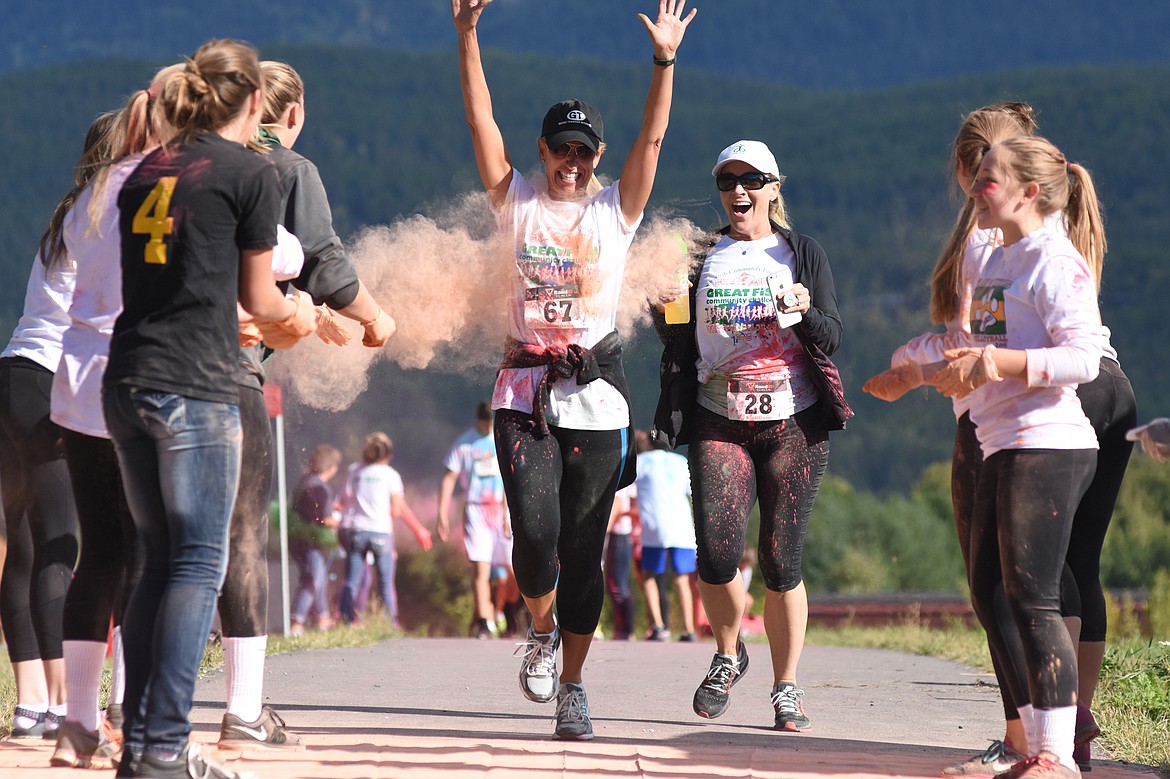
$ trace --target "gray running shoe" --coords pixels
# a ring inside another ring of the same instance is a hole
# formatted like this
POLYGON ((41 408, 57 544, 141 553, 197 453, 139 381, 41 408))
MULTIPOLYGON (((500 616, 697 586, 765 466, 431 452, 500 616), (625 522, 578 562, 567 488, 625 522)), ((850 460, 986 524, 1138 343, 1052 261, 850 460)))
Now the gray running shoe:
POLYGON ((777 684, 772 690, 771 699, 775 712, 775 727, 780 730, 797 732, 811 728, 811 720, 805 715, 801 699, 804 692, 793 684, 783 682, 777 684))
POLYGON ((740 640, 737 644, 737 654, 735 658, 717 653, 714 656, 706 677, 696 690, 693 701, 693 708, 696 714, 707 719, 714 719, 726 712, 730 702, 730 690, 747 671, 749 663, 745 645, 740 640))
POLYGON ((992 777, 1007 771, 1014 765, 1024 760, 1026 756, 1018 752, 1001 740, 993 740, 990 745, 985 751, 962 762, 944 769, 941 773, 941 777, 992 777))
POLYGON ((257 779, 253 772, 236 772, 219 763, 204 753, 204 746, 198 742, 190 742, 174 760, 163 760, 147 752, 143 754, 134 777, 140 778, 155 779, 257 779))
POLYGON ((576 683, 565 683, 560 685, 557 697, 557 708, 555 733, 558 738, 569 740, 592 740, 594 736, 586 694, 583 685, 576 683))
POLYGON ((109 741, 100 730, 88 731, 79 723, 65 719, 59 726, 56 746, 50 761, 52 766, 89 769, 113 769, 117 763, 118 747, 109 741))
POLYGON ((220 736, 218 746, 226 748, 249 749, 264 749, 290 751, 300 751, 306 749, 301 738, 287 730, 285 721, 268 706, 263 706, 259 718, 253 722, 245 722, 239 717, 227 712, 222 719, 220 736))
POLYGON ((551 701, 558 696, 559 673, 557 669, 556 654, 560 644, 559 628, 555 627, 551 634, 537 634, 531 626, 528 630, 526 641, 518 643, 513 656, 524 656, 519 675, 519 685, 525 697, 532 701, 542 703, 551 701))

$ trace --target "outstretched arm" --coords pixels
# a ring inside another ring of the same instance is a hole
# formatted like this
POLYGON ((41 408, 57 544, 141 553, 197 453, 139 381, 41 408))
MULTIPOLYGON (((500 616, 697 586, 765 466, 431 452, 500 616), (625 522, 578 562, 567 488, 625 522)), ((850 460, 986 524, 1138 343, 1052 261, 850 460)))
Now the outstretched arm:
POLYGON ((391 515, 401 521, 411 530, 422 549, 426 552, 432 548, 431 532, 420 522, 412 509, 401 494, 396 494, 391 497, 391 515))
POLYGON ((452 0, 452 16, 457 31, 460 78, 467 120, 470 130, 478 167, 483 185, 493 204, 498 205, 503 202, 512 179, 512 166, 500 130, 494 119, 491 98, 481 60, 477 31, 479 16, 492 0, 452 0))
POLYGON ((644 210, 652 190, 662 143, 668 123, 673 91, 674 67, 673 62, 687 27, 697 12, 694 8, 686 17, 682 17, 686 0, 659 0, 657 19, 653 22, 643 14, 638 14, 651 37, 654 60, 673 64, 652 66, 652 79, 644 111, 642 126, 622 170, 619 185, 622 213, 627 224, 632 224, 644 210))
POLYGON ((455 471, 446 470, 441 480, 438 508, 438 519, 437 530, 440 540, 447 541, 449 534, 449 516, 452 499, 459 474, 455 471))

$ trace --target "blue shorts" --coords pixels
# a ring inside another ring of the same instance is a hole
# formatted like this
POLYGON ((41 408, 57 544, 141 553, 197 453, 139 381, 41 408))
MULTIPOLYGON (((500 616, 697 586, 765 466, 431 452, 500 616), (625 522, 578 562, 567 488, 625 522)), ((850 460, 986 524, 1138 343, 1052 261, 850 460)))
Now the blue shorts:
POLYGON ((639 567, 642 572, 658 575, 666 572, 666 564, 669 552, 670 566, 675 575, 687 575, 696 572, 696 549, 643 547, 639 567))

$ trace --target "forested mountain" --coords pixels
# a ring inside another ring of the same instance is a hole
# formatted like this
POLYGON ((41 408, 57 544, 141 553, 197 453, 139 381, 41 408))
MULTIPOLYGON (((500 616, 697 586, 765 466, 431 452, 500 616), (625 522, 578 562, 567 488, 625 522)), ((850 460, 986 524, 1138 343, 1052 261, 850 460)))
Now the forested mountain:
MULTIPOLYGON (((1170 120, 1169 65, 1033 69, 881 89, 812 91, 678 68, 676 100, 651 207, 658 214, 684 216, 707 228, 722 217, 708 171, 718 150, 739 137, 763 138, 776 150, 797 229, 815 236, 826 248, 837 282, 846 333, 838 358, 857 417, 834 441, 830 471, 859 488, 901 490, 916 480, 925 464, 949 458, 952 423, 949 402, 923 393, 887 406, 860 393, 861 382, 886 364, 892 348, 927 327, 927 276, 956 209, 947 192, 947 148, 962 113, 995 99, 1026 99, 1038 106, 1043 133, 1093 171, 1108 214, 1109 247, 1101 306, 1146 418, 1170 411, 1161 391, 1170 381, 1162 337, 1162 298, 1170 271, 1164 255, 1170 243, 1170 159, 1165 151, 1170 120)), ((308 124, 297 148, 317 163, 333 200, 338 231, 345 238, 366 225, 391 224, 411 214, 441 214, 478 186, 451 52, 409 52, 347 47, 270 46, 261 53, 293 63, 308 82, 308 124)), ((0 75, 0 139, 7 156, 0 192, 0 231, 9 249, 0 260, 0 328, 9 333, 19 313, 29 263, 53 203, 66 188, 85 126, 98 111, 110 108, 147 81, 159 61, 104 60, 0 75)), ((407 475, 433 476, 447 443, 469 421, 473 403, 487 392, 494 373, 487 367, 456 376, 383 366, 347 415, 290 409, 290 440, 295 448, 328 439, 343 445, 376 428, 391 429, 411 458, 398 464, 407 475)), ((486 64, 501 128, 519 167, 533 166, 539 119, 550 102, 573 94, 594 103, 604 112, 610 150, 600 172, 615 177, 640 120, 650 65, 490 52, 486 64)), ((628 360, 638 424, 648 425, 656 396, 657 347, 652 336, 636 340, 628 360)), ((411 305, 442 305, 421 295, 411 305)))
MULTIPOLYGON (((699 9, 698 23, 685 45, 682 61, 692 66, 729 75, 756 76, 799 86, 861 87, 907 83, 959 75, 1038 66, 1170 61, 1170 5, 1161 0, 1129 0, 1113 3, 1096 0, 991 0, 975 5, 934 0, 694 0, 688 5, 699 9)), ((211 37, 239 37, 261 45, 318 43, 403 50, 449 48, 453 39, 448 0, 255 0, 243 3, 232 0, 120 0, 115 4, 76 0, 49 3, 9 0, 0 32, 0 71, 118 56, 173 60, 211 37)), ((490 45, 516 52, 549 55, 550 62, 585 55, 613 62, 644 61, 649 54, 636 12, 654 13, 654 0, 495 0, 482 25, 490 45)), ((555 76, 561 69, 552 64, 547 73, 555 76)))

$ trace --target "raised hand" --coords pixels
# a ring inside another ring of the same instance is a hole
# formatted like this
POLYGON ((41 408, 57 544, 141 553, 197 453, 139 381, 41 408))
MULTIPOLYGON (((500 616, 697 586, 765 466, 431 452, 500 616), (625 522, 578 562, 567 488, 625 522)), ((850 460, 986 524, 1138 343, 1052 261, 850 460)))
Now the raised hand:
POLYGON ((687 0, 659 0, 657 19, 653 22, 644 14, 638 13, 650 36, 654 47, 654 56, 659 59, 672 60, 685 34, 686 29, 697 13, 697 9, 692 9, 686 17, 682 17, 687 0))
POLYGON ((480 14, 493 0, 451 0, 452 16, 456 29, 462 32, 473 29, 477 26, 480 14))

